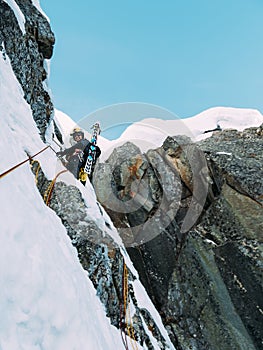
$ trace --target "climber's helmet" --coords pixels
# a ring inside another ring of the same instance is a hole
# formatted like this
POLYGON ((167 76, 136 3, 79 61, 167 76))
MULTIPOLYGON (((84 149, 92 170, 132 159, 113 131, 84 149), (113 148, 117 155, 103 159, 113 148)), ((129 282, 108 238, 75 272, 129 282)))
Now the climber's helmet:
POLYGON ((71 135, 75 141, 79 141, 83 139, 84 137, 84 133, 81 128, 75 127, 77 128, 74 128, 71 134, 71 135))

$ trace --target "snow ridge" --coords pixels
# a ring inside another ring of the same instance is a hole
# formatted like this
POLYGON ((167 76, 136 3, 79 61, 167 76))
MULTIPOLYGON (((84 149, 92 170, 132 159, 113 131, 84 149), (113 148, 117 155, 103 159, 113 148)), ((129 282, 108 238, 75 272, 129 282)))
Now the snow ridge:
MULTIPOLYGON (((161 146, 165 139, 169 136, 184 135, 188 136, 195 142, 210 137, 215 130, 234 129, 242 131, 246 128, 260 126, 263 122, 263 116, 258 110, 252 109, 225 107, 215 107, 204 111, 192 117, 181 119, 166 120, 154 118, 147 118, 132 124, 124 131, 118 139, 111 141, 100 136, 98 140, 98 144, 102 151, 100 161, 105 161, 116 147, 120 146, 128 141, 132 142, 136 145, 144 152, 161 146)), ((64 113, 56 110, 55 113, 55 120, 67 136, 76 124, 64 113)), ((89 133, 85 133, 87 138, 91 137, 89 133)))

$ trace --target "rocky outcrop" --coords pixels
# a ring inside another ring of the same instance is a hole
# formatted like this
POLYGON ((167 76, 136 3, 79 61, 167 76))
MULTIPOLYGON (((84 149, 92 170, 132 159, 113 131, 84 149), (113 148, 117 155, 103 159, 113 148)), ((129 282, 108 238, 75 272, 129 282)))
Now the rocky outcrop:
POLYGON ((51 58, 55 39, 47 19, 35 8, 30 0, 17 0, 16 2, 21 12, 21 17, 24 16, 25 22, 24 26, 25 32, 23 33, 21 26, 12 8, 4 1, 0 0, 0 50, 4 58, 8 56, 11 62, 13 70, 24 92, 24 97, 27 102, 31 106, 33 117, 39 129, 41 137, 44 141, 46 130, 51 121, 53 113, 53 105, 50 96, 46 89, 45 82, 47 75, 45 60, 51 58))
POLYGON ((177 349, 219 349, 262 349, 262 332, 263 316, 262 293, 262 268, 263 264, 262 247, 262 197, 263 189, 262 176, 263 150, 262 127, 248 129, 241 132, 229 130, 215 132, 212 137, 195 145, 186 137, 168 137, 161 148, 143 154, 133 145, 129 143, 115 151, 115 155, 99 166, 93 183, 99 200, 108 212, 128 248, 129 253, 144 285, 163 318, 171 338, 177 349))

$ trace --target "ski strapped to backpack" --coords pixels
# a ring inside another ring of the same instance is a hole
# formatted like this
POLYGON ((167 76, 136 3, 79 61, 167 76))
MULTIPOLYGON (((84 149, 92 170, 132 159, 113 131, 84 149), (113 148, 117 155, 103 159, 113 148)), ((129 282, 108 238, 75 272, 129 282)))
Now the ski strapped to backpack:
POLYGON ((91 139, 86 162, 84 167, 80 169, 79 175, 79 179, 84 182, 87 180, 87 177, 90 177, 92 173, 92 170, 96 160, 96 150, 97 138, 100 133, 100 126, 99 122, 96 122, 92 127, 93 131, 91 139))

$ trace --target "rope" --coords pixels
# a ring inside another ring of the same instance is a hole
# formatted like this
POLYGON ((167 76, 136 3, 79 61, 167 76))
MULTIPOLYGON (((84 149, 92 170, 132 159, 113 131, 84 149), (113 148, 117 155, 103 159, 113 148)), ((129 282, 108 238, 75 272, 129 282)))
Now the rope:
MULTIPOLYGON (((135 336, 134 328, 132 322, 130 311, 129 303, 128 282, 128 270, 126 265, 124 261, 123 266, 123 272, 122 285, 123 305, 124 310, 123 310, 125 322, 126 329, 129 336, 131 345, 134 350, 138 350, 137 343, 135 336), (135 341, 131 341, 131 340, 131 339, 135 341)), ((124 341, 122 333, 122 327, 119 328, 121 328, 121 333, 124 345, 127 350, 129 349, 127 342, 126 332, 125 334, 125 343, 124 341)), ((121 320, 122 320, 122 311, 121 313, 121 320)), ((120 322, 121 326, 123 326, 122 325, 121 321, 120 322)))
POLYGON ((44 194, 44 198, 43 196, 45 204, 48 205, 50 201, 51 197, 51 188, 52 190, 54 186, 53 179, 48 186, 47 189, 44 194))
POLYGON ((1 174, 0 175, 0 179, 2 178, 19 167, 25 163, 29 161, 33 158, 39 154, 43 152, 51 146, 49 145, 47 146, 32 156, 28 155, 28 158, 25 160, 12 167, 1 174))
MULTIPOLYGON (((124 324, 126 327, 127 329, 127 320, 126 318, 127 314, 126 312, 127 308, 128 290, 128 270, 126 265, 124 261, 123 264, 123 300, 124 314, 124 318, 125 322, 124 324)), ((125 332, 125 338, 127 347, 128 349, 127 341, 127 337, 125 332)), ((127 331, 128 333, 128 328, 127 331)))
POLYGON ((51 182, 48 187, 44 194, 44 200, 46 205, 49 206, 50 204, 50 202, 53 191, 57 178, 63 173, 67 172, 69 170, 65 169, 61 171, 60 171, 51 182))
POLYGON ((122 341, 124 346, 126 350, 129 350, 127 342, 127 339, 125 331, 123 331, 123 327, 122 318, 126 319, 125 318, 125 307, 126 303, 124 295, 125 295, 124 290, 127 288, 124 288, 125 280, 125 269, 126 265, 124 261, 123 263, 123 266, 122 281, 122 300, 121 300, 120 305, 120 329, 122 341), (122 309, 122 301, 123 300, 124 307, 122 311, 122 309), (124 339, 123 334, 123 332, 125 337, 124 339))
POLYGON ((128 303, 128 315, 127 313, 125 314, 129 316, 126 318, 127 322, 126 321, 127 325, 127 331, 130 338, 134 340, 134 342, 130 341, 133 349, 136 350, 138 350, 137 343, 136 341, 134 329, 131 316, 130 314, 130 310, 129 305, 128 303), (128 318, 130 321, 130 325, 128 325, 128 318))
POLYGON ((128 310, 128 314, 126 311, 125 324, 126 322, 127 332, 131 340, 132 339, 133 339, 135 343, 134 343, 130 340, 130 342, 132 346, 133 349, 138 350, 134 329, 130 312, 129 302, 128 287, 128 270, 126 265, 125 263, 124 270, 125 284, 124 288, 126 301, 126 306, 125 310, 128 310))
POLYGON ((36 171, 35 178, 35 182, 37 186, 38 182, 38 176, 40 168, 40 162, 37 160, 33 160, 31 164, 31 168, 35 162, 36 163, 38 164, 36 171))

